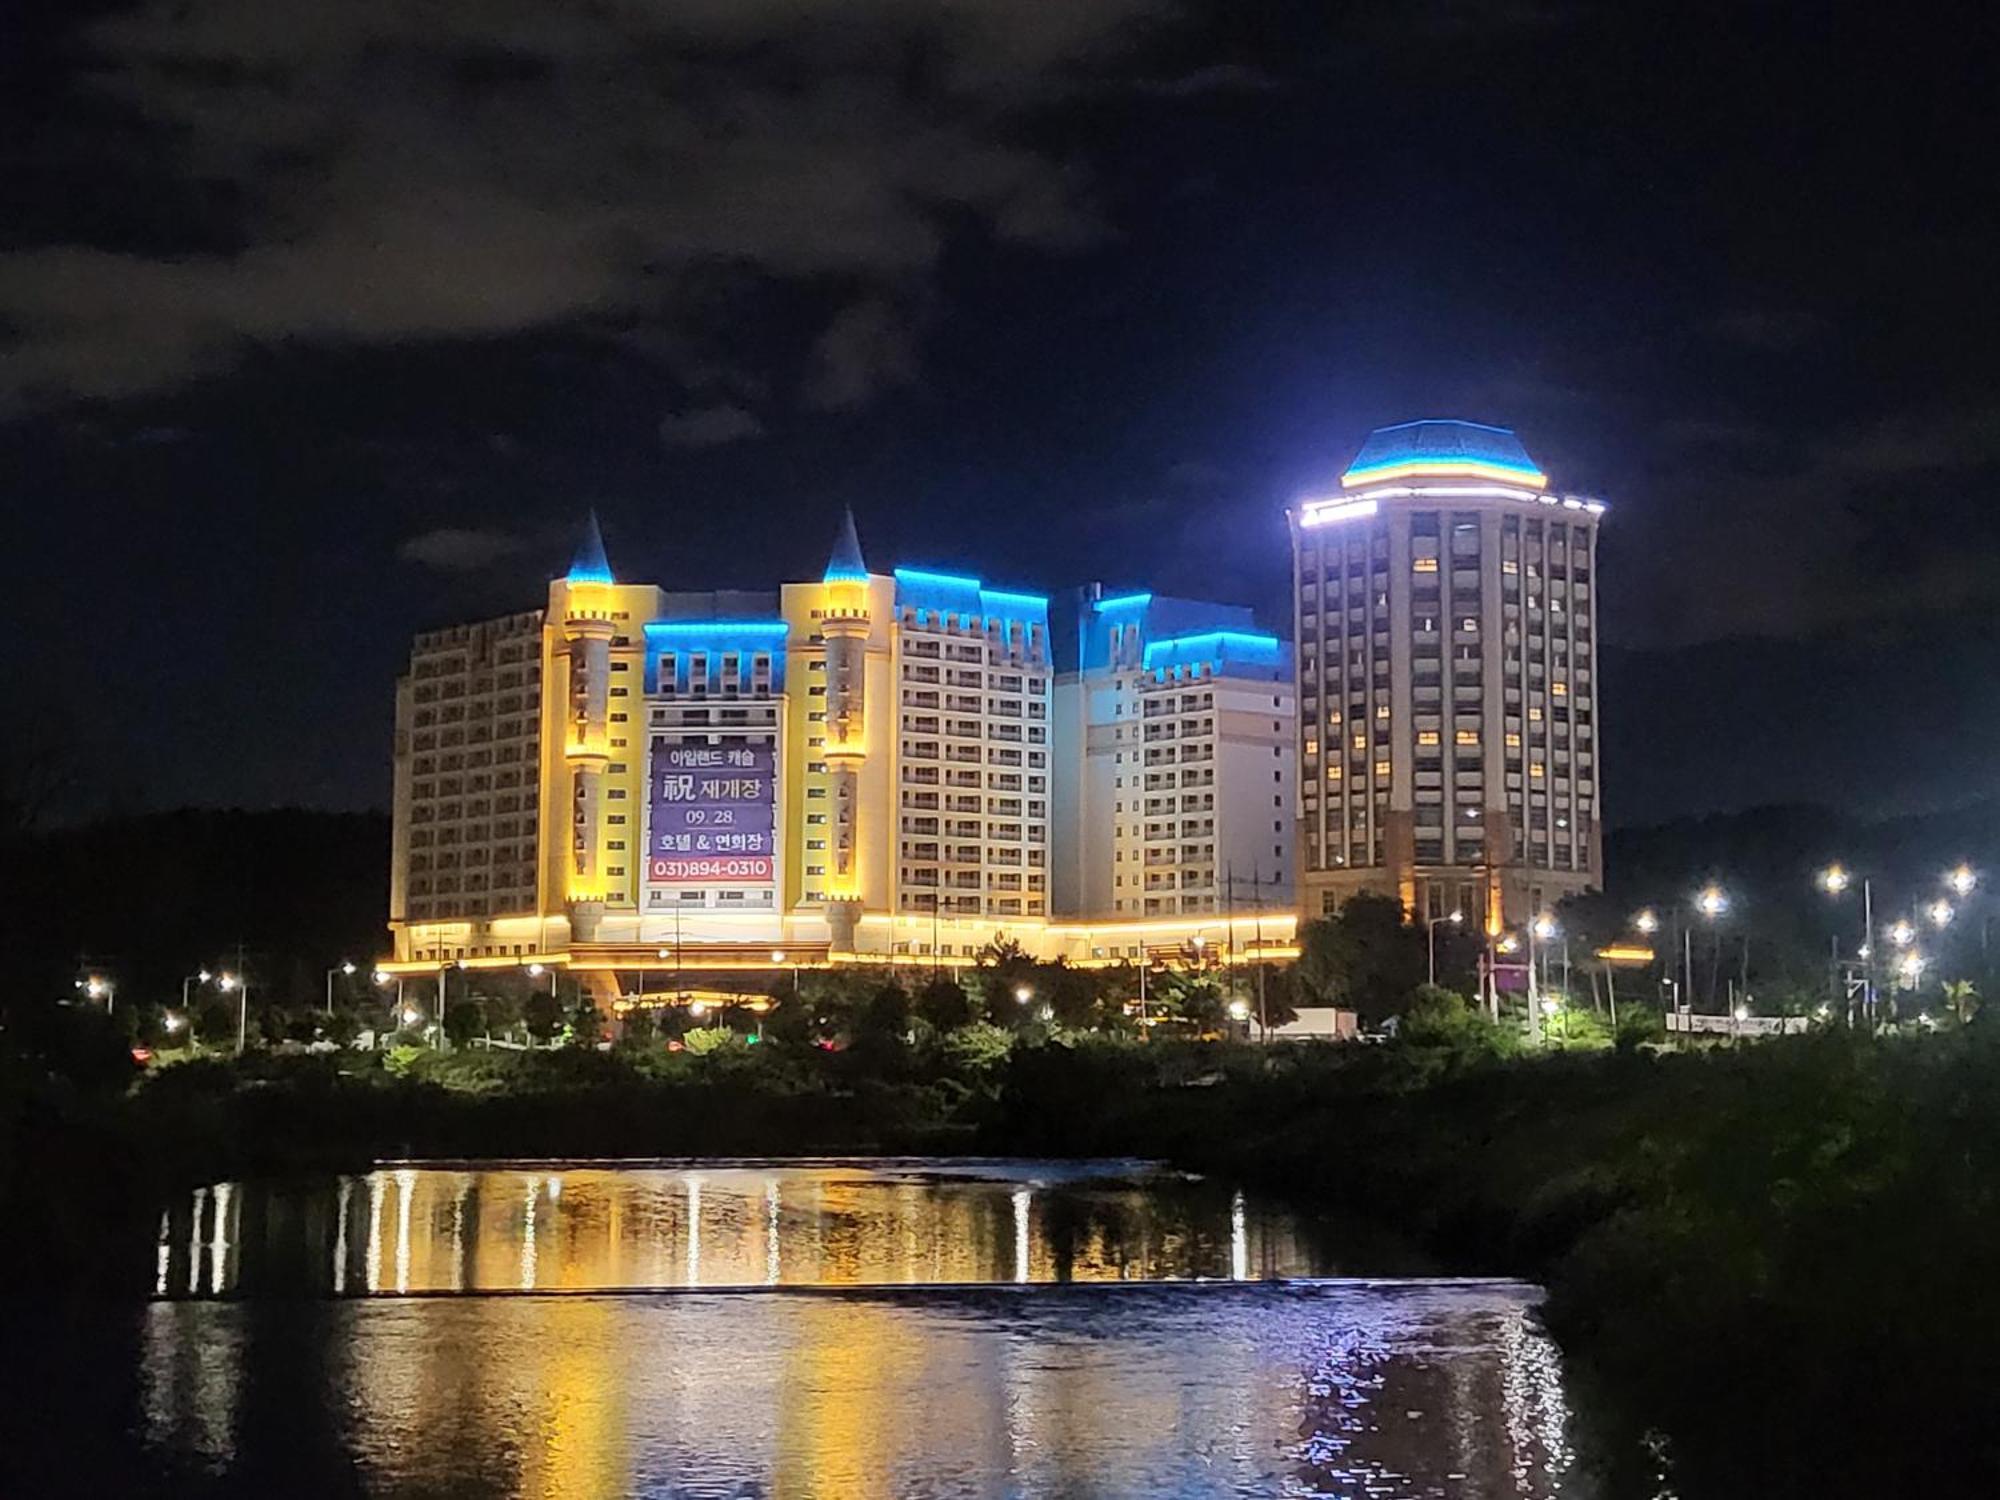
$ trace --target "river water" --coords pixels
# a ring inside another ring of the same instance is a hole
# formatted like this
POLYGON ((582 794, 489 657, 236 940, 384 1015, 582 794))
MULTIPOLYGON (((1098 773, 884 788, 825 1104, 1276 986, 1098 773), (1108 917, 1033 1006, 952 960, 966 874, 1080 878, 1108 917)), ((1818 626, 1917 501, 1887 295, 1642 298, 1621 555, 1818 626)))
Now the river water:
POLYGON ((162 1214, 153 1301, 137 1313, 110 1485, 179 1494, 943 1500, 947 1497, 1546 1496, 1589 1492, 1575 1465, 1561 1363, 1523 1283, 1413 1277, 1407 1255, 1220 1187, 1116 1163, 740 1163, 403 1166, 311 1185, 210 1185, 162 1214))

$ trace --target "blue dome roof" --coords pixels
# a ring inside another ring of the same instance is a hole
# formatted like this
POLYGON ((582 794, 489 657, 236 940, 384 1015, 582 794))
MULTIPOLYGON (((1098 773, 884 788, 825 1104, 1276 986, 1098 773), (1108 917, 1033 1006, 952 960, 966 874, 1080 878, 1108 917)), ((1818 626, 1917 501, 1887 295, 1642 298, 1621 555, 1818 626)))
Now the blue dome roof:
POLYGON ((851 507, 844 509, 842 521, 828 565, 823 577, 823 582, 866 582, 869 576, 862 553, 851 507))
POLYGON ((597 517, 593 509, 588 515, 585 529, 567 576, 567 582, 609 584, 615 581, 608 559, 597 517))
POLYGON ((1511 429, 1459 420, 1424 419, 1376 429, 1370 434, 1341 478, 1344 486, 1425 473, 1502 479, 1539 488, 1547 481, 1511 429))

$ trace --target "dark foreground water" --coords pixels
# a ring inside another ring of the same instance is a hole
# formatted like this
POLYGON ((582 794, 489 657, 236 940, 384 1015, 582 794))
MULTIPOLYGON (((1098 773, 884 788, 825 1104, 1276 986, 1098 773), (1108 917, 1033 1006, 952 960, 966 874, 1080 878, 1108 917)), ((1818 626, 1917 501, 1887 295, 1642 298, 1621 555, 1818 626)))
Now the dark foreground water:
POLYGON ((736 1165, 626 1167, 556 1165, 398 1170, 291 1188, 215 1185, 167 1212, 161 1225, 155 1301, 88 1329, 46 1329, 17 1370, 39 1369, 44 1420, 14 1451, 17 1481, 41 1493, 423 1496, 881 1497, 1542 1496, 1579 1493, 1560 1358, 1535 1322, 1533 1289, 1517 1283, 1391 1278, 1393 1252, 1203 1183, 1054 1164, 736 1165))

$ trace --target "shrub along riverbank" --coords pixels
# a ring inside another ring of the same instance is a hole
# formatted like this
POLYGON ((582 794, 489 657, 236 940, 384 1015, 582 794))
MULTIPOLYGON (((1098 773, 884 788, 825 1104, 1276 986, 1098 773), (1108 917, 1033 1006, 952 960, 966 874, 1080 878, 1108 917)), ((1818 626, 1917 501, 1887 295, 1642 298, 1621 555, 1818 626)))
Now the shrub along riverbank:
POLYGON ((1373 1218, 1411 1234, 1464 1272, 1532 1275, 1549 1287, 1548 1316, 1629 1458, 1647 1428, 1667 1432, 1680 1494, 1958 1493, 2000 1471, 1993 1407, 2000 1342, 2000 1035, 1978 1025, 1937 1037, 1873 1040, 1840 1032, 1679 1055, 1643 1049, 1521 1056, 1480 1022, 1444 1005, 1387 1046, 1278 1048, 1080 1038, 978 1026, 865 1038, 846 1048, 729 1043, 701 1055, 658 1047, 503 1054, 279 1057, 167 1067, 130 1092, 17 1060, 0 1180, 16 1256, 39 1240, 43 1264, 18 1271, 45 1285, 55 1266, 100 1285, 142 1286, 160 1187, 250 1173, 355 1168, 378 1156, 829 1154, 870 1151, 1155 1156, 1373 1218))

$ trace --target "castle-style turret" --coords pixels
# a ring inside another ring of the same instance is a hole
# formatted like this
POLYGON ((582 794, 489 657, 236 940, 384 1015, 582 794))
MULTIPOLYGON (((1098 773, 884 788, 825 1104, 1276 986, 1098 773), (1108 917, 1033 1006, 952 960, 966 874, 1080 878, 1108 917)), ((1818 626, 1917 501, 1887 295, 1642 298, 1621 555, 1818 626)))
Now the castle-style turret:
POLYGON ((825 575, 826 601, 821 620, 826 652, 826 740, 824 755, 831 778, 832 810, 829 844, 828 914, 835 948, 852 948, 860 909, 860 891, 857 866, 859 791, 859 774, 868 752, 865 688, 866 646, 871 624, 868 602, 868 576, 851 509, 846 510, 825 575))
POLYGON ((605 908, 605 892, 598 850, 603 776, 609 762, 609 711, 610 647, 614 632, 610 591, 614 581, 596 515, 592 512, 565 583, 565 610, 562 626, 569 668, 564 757, 570 776, 571 838, 566 898, 574 940, 593 941, 605 908))

